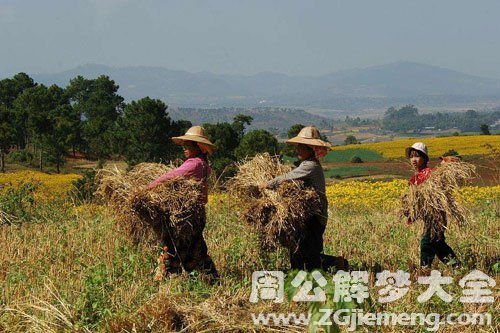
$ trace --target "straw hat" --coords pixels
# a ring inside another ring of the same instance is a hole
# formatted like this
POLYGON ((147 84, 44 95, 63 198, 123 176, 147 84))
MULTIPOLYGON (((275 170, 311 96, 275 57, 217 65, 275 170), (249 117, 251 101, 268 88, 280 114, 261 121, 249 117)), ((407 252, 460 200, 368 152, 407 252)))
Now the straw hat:
POLYGON ((307 144, 305 145, 324 147, 331 148, 331 144, 320 139, 320 135, 319 131, 316 127, 312 126, 308 126, 301 129, 297 136, 285 141, 286 143, 293 144, 307 144))
POLYGON ((189 128, 185 134, 185 135, 177 137, 173 137, 172 140, 175 143, 181 145, 186 141, 191 141, 196 142, 202 151, 211 155, 215 147, 215 146, 206 136, 203 127, 199 126, 194 126, 189 128))
POLYGON ((416 142, 418 143, 414 143, 411 147, 407 147, 406 150, 406 157, 409 158, 410 158, 411 151, 414 150, 418 151, 422 153, 426 156, 427 160, 429 160, 428 150, 426 145, 425 144, 421 142, 416 142))

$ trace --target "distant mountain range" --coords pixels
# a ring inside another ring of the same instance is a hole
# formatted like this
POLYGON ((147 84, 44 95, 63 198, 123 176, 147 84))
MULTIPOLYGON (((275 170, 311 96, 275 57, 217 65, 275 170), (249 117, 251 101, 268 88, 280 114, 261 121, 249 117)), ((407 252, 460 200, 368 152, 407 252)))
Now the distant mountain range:
POLYGON ((120 85, 120 94, 130 101, 147 96, 163 99, 167 104, 187 107, 264 106, 320 107, 344 110, 386 107, 395 104, 413 103, 420 105, 433 105, 466 104, 481 100, 500 100, 500 80, 485 78, 462 73, 448 69, 412 62, 398 62, 385 65, 341 71, 319 76, 292 76, 269 72, 252 75, 224 75, 207 72, 192 73, 184 71, 170 70, 160 67, 114 67, 92 64, 85 65, 69 70, 52 74, 32 74, 37 82, 66 86, 71 78, 80 75, 91 79, 102 74, 109 76, 120 85))
POLYGON ((287 131, 293 124, 303 124, 307 125, 314 124, 321 128, 331 128, 333 123, 332 119, 309 113, 301 109, 295 108, 263 107, 249 108, 227 107, 215 109, 211 108, 198 109, 196 108, 169 108, 168 111, 172 119, 177 120, 181 119, 188 120, 195 124, 223 122, 232 122, 234 117, 239 114, 243 114, 251 116, 254 119, 248 129, 265 129, 277 135, 286 136, 287 131))

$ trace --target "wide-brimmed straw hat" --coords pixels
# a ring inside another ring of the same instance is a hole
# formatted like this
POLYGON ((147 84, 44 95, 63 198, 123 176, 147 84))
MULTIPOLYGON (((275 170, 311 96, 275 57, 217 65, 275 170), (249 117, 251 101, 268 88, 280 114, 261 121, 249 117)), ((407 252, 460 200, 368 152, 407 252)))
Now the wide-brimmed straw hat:
POLYGON ((297 136, 287 140, 285 142, 289 144, 303 144, 307 145, 331 148, 331 144, 322 140, 321 140, 319 131, 316 127, 312 126, 308 126, 301 129, 297 136))
POLYGON ((406 157, 410 159, 411 151, 414 150, 418 151, 424 154, 428 161, 429 159, 428 150, 426 145, 424 143, 420 142, 415 142, 411 147, 407 147, 406 150, 406 157))
POLYGON ((202 151, 211 155, 215 149, 215 145, 209 140, 205 134, 203 127, 199 126, 194 126, 189 128, 185 134, 185 135, 177 137, 173 137, 172 140, 175 143, 181 145, 186 141, 191 141, 196 142, 202 151))

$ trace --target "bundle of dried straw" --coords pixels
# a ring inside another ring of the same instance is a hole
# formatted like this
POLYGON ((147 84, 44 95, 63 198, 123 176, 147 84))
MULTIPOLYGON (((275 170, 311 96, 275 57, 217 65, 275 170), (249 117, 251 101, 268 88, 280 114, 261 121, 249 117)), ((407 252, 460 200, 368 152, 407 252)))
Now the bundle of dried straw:
POLYGON ((182 239, 189 239, 195 232, 198 222, 198 213, 202 206, 198 199, 201 191, 199 182, 191 179, 180 177, 172 179, 151 190, 147 190, 146 186, 155 179, 171 169, 172 167, 161 164, 151 163, 140 163, 127 173, 116 168, 109 170, 104 169, 99 171, 98 175, 99 183, 97 194, 102 197, 117 215, 119 223, 128 233, 134 242, 157 242, 166 236, 171 237, 176 244, 182 243, 182 239))
POLYGON ((442 163, 433 170, 429 178, 419 186, 411 185, 408 192, 403 195, 401 215, 406 217, 413 221, 423 220, 425 225, 426 230, 430 230, 432 236, 440 236, 447 227, 447 221, 451 221, 461 225, 464 223, 468 214, 468 210, 457 202, 453 192, 461 186, 465 184, 475 176, 475 166, 469 163, 463 162, 449 162, 447 163, 442 163))
POLYGON ((301 181, 287 181, 280 184, 275 190, 265 189, 259 186, 286 172, 290 171, 291 167, 280 162, 278 158, 265 153, 257 155, 253 158, 239 165, 237 175, 231 179, 228 186, 232 194, 239 199, 240 203, 244 208, 243 216, 246 222, 255 228, 259 234, 262 248, 273 249, 280 245, 295 252, 298 243, 303 235, 308 220, 320 211, 319 198, 315 191, 311 189, 306 189, 301 181))

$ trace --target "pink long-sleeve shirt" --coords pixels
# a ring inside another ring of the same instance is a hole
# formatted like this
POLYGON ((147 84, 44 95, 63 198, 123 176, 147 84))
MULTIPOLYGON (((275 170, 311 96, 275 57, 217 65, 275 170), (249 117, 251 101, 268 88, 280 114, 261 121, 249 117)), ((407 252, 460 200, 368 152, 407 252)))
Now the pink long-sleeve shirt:
POLYGON ((208 186, 207 179, 211 172, 211 168, 205 160, 199 157, 195 157, 193 158, 188 158, 182 165, 175 169, 171 170, 159 177, 148 185, 148 189, 153 188, 168 180, 179 176, 190 177, 202 182, 202 192, 200 196, 200 201, 207 204, 208 198, 208 186))

